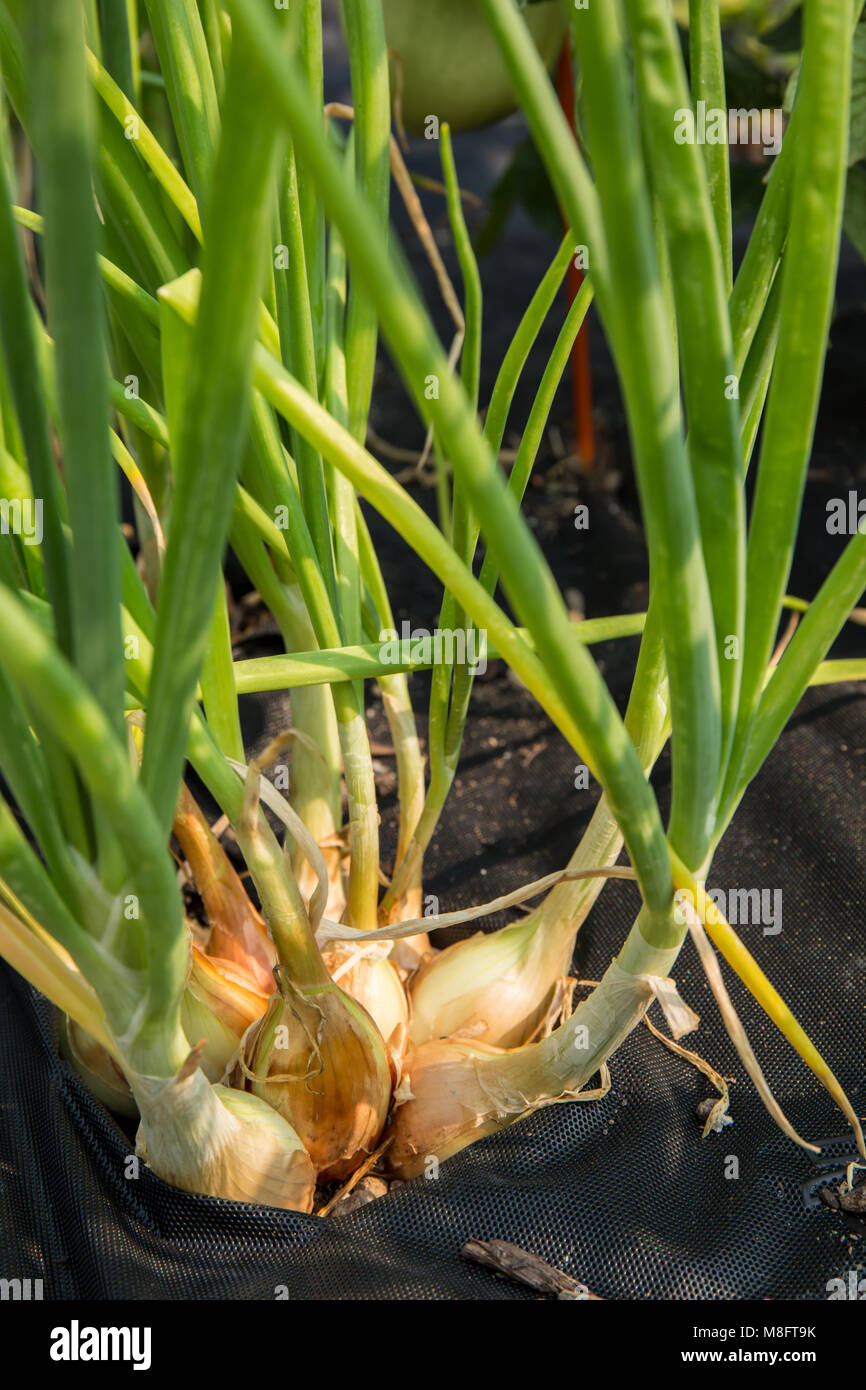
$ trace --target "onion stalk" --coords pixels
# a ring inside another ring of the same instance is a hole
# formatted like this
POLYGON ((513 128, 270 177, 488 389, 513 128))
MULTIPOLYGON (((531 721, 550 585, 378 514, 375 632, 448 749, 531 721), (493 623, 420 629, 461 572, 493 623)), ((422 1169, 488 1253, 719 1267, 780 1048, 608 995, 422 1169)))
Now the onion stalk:
MULTIPOLYGON (((543 902, 528 916, 496 932, 458 943, 432 959, 411 982, 412 1018, 410 1036, 415 1044, 461 1034, 498 1047, 512 1048, 528 1040, 543 1019, 558 980, 569 973, 576 935, 604 886, 604 877, 567 881, 553 888, 543 902)), ((664 744, 668 725, 662 656, 654 623, 645 637, 625 721, 639 749, 643 766, 649 772, 664 744)), ((602 798, 567 868, 576 871, 615 864, 624 839, 606 798, 602 798)))

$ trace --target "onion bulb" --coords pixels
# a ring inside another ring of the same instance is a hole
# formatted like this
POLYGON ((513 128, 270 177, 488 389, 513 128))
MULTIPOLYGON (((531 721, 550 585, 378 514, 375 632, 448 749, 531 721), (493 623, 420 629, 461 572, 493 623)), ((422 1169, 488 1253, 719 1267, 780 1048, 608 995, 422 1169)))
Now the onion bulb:
MULTIPOLYGON (((411 1039, 417 1045, 439 1037, 464 1036, 498 1047, 512 1048, 529 1041, 545 1018, 559 980, 569 972, 576 933, 603 888, 604 877, 563 879, 530 915, 497 931, 478 934, 443 951, 424 965, 410 983, 412 1012, 411 1039)), ((574 874, 613 867, 622 845, 622 834, 603 797, 567 868, 574 874)), ((664 705, 658 718, 664 721, 664 705)))
MULTIPOLYGON (((182 1003, 181 1018, 183 1029, 190 1043, 206 1042, 199 1064, 210 1081, 220 1081, 235 1055, 244 1033, 264 1013, 269 995, 256 988, 252 979, 228 961, 217 960, 205 955, 193 946, 190 972, 182 1003)), ((271 974, 270 978, 272 989, 275 981, 271 974)))
POLYGON ((455 1039, 430 1041, 412 1051, 404 1062, 404 1082, 411 1096, 396 1109, 388 1129, 387 1167, 397 1176, 408 1179, 422 1173, 431 1156, 442 1161, 478 1139, 496 1131, 544 1105, 575 1096, 641 1018, 653 993, 647 975, 633 975, 613 961, 602 981, 589 998, 580 1004, 570 1019, 541 1041, 507 1051, 468 1040, 455 1039))
POLYGON ((256 1097, 209 1083, 198 1066, 196 1050, 176 1077, 167 1080, 130 1073, 128 1077, 142 1117, 136 1151, 161 1178, 187 1191, 310 1213, 315 1195, 315 1172, 301 1141, 286 1120, 256 1097))
POLYGON ((62 1054, 70 1063, 92 1093, 115 1113, 133 1118, 138 1112, 132 1093, 123 1073, 103 1045, 95 1039, 80 1025, 66 1015, 61 1015, 60 1036, 62 1054))
POLYGON ((385 1159, 389 1171, 403 1180, 421 1176, 432 1157, 441 1162, 472 1142, 502 1126, 484 1091, 478 1068, 490 1057, 507 1055, 502 1050, 470 1042, 445 1040, 430 1042, 410 1051, 404 1063, 404 1074, 412 1097, 396 1109, 387 1131, 390 1142, 385 1159))
POLYGON ((386 1044, 397 1029, 409 1023, 409 1007, 407 997, 399 971, 390 959, 382 953, 382 947, 360 947, 351 942, 334 941, 323 953, 323 958, 332 978, 343 990, 364 1007, 375 1023, 386 1044))
POLYGON ((539 930, 536 921, 529 917, 493 933, 479 933, 442 951, 422 966, 409 985, 412 1010, 409 1036, 415 1045, 457 1035, 498 1047, 511 1048, 528 1040, 543 1020, 557 980, 567 973, 573 949, 573 935, 539 930))
POLYGON ((383 1038, 366 1010, 334 984, 297 989, 282 972, 281 991, 273 995, 263 1018, 248 1038, 244 1070, 251 1093, 270 1104, 299 1134, 319 1176, 325 1181, 347 1178, 375 1148, 387 1118, 391 1091, 391 1073, 383 1038))

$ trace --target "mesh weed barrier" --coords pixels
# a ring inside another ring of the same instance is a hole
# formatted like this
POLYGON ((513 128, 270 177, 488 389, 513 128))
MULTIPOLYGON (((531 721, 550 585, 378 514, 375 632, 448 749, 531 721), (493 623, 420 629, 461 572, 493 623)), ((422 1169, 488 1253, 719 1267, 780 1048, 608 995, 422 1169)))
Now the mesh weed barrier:
MULTIPOLYGON (((554 1106, 468 1149, 441 1166, 438 1177, 395 1186, 388 1196, 336 1221, 247 1207, 172 1190, 143 1167, 137 1180, 123 1176, 131 1141, 58 1056, 52 1011, 7 967, 0 976, 0 1249, 4 1269, 44 1281, 44 1296, 57 1299, 272 1299, 281 1284, 293 1299, 503 1299, 533 1297, 460 1259, 467 1239, 508 1239, 571 1273, 605 1298, 825 1299, 828 1280, 866 1269, 866 1224, 821 1205, 816 1189, 839 1178, 854 1148, 829 1100, 725 967, 728 986, 773 1090, 798 1132, 824 1145, 815 1161, 786 1141, 766 1114, 728 1041, 691 946, 686 946, 674 972, 683 996, 702 1015, 701 1029, 684 1040, 735 1083, 731 1086, 733 1125, 703 1140, 695 1109, 711 1088, 692 1067, 669 1052, 641 1024, 611 1061, 613 1088, 602 1101, 554 1106)), ((866 763, 866 694, 852 684, 811 692, 747 798, 714 864, 713 884, 784 889, 773 927, 743 927, 749 946, 816 1039, 861 1114, 866 1110, 863 1060, 866 1031, 866 944, 862 924, 866 763)), ((444 819, 433 881, 449 907, 480 900, 563 863, 584 813, 563 788, 563 746, 515 727, 515 714, 531 706, 500 672, 481 687, 480 708, 454 808, 444 819), (478 838, 478 807, 487 801, 511 829, 483 845, 478 838), (523 835, 532 809, 535 830, 523 835)), ((579 938, 575 973, 597 979, 630 923, 635 903, 630 884, 607 887, 579 938)))

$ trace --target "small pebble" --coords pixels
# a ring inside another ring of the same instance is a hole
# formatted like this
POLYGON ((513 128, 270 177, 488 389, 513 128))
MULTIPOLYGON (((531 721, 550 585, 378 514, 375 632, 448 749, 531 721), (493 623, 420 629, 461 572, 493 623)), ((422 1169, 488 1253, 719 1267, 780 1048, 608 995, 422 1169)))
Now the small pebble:
POLYGON ((370 1202, 387 1195, 390 1186, 384 1179, 369 1175, 361 1179, 357 1186, 342 1199, 333 1210, 331 1214, 334 1218, 347 1215, 359 1209, 370 1202))

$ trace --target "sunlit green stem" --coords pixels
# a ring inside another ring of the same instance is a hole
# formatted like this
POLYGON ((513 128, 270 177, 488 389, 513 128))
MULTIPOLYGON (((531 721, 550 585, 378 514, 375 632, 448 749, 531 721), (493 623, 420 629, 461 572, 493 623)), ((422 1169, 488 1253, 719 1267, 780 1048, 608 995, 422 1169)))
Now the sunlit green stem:
MULTIPOLYGON (((382 8, 365 0, 342 0, 355 110, 354 139, 357 184, 375 221, 384 247, 388 240, 389 153, 391 116, 387 51, 382 8)), ((353 280, 350 287, 346 325, 346 344, 349 422, 350 431, 360 442, 365 438, 376 356, 377 330, 376 309, 365 288, 353 280)))

